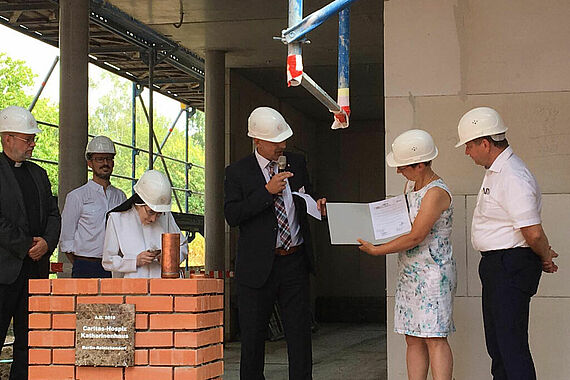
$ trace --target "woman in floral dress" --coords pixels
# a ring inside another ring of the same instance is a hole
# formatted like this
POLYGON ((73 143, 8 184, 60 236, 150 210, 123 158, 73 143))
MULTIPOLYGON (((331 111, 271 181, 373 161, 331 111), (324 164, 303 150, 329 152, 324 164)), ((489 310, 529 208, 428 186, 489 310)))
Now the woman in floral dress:
POLYGON ((453 210, 451 194, 443 180, 432 170, 431 161, 437 156, 438 152, 431 136, 423 130, 409 130, 397 137, 392 145, 392 150, 386 158, 388 166, 395 167, 408 181, 404 189, 412 226, 411 231, 386 244, 375 246, 368 242, 359 239, 361 250, 372 255, 384 255, 398 252, 398 281, 395 298, 394 331, 406 336, 408 379, 413 380, 425 380, 431 365, 433 380, 452 380, 453 359, 447 336, 455 330, 452 316, 453 300, 456 288, 456 269, 450 239, 453 210))

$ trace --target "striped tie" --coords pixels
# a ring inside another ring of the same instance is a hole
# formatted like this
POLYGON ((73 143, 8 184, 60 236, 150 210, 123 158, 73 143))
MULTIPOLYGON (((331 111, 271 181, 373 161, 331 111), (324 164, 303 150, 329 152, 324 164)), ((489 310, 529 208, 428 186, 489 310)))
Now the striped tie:
MULTIPOLYGON (((281 247, 287 251, 290 247, 292 242, 290 228, 288 222, 286 210, 284 201, 282 195, 276 194, 274 196, 274 202, 276 217, 277 217, 279 241, 281 242, 281 247)), ((270 178, 272 178, 275 173, 276 162, 269 162, 269 168, 270 178)))

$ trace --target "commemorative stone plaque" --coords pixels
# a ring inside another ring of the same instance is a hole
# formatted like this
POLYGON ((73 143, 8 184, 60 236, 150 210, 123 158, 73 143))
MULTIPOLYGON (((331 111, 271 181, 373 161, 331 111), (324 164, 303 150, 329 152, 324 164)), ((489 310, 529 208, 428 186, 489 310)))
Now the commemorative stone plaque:
POLYGON ((76 314, 76 331, 75 364, 79 366, 108 366, 117 367, 134 365, 135 306, 131 304, 78 304, 76 314))

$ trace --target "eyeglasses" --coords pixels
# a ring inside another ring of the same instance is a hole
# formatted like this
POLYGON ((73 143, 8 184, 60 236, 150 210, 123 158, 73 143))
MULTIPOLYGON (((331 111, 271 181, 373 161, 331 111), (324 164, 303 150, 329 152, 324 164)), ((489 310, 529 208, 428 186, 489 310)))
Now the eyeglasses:
POLYGON ((149 206, 145 205, 143 207, 147 215, 148 216, 150 217, 157 216, 157 217, 162 215, 164 213, 162 212, 156 212, 152 210, 149 206))
POLYGON ((99 164, 106 162, 110 162, 113 163, 114 161, 114 157, 93 157, 95 158, 91 158, 91 160, 99 164))
POLYGON ((8 135, 12 137, 13 137, 22 141, 28 144, 29 145, 31 145, 35 143, 35 136, 32 136, 28 138, 24 138, 11 134, 8 135))

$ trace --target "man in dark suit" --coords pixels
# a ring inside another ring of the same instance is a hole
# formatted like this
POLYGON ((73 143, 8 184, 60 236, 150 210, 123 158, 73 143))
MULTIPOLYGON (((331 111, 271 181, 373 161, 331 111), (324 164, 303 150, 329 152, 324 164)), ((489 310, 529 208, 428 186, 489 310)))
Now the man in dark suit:
MULTIPOLYGON (((291 192, 310 193, 311 189, 304 157, 294 153, 284 153, 286 142, 293 132, 280 113, 270 107, 259 107, 252 112, 248 121, 248 136, 253 138, 256 148, 254 153, 231 165, 226 168, 224 212, 229 226, 239 226, 239 237, 236 264, 236 277, 238 285, 238 300, 241 343, 240 379, 245 380, 263 380, 265 341, 270 316, 275 300, 279 304, 288 349, 289 367, 289 379, 303 380, 312 378, 311 322, 309 288, 309 273, 314 271, 314 262, 307 216, 307 209, 304 200, 291 192), (281 155, 285 155, 288 164, 284 170, 277 171, 276 163, 281 155)), ((317 206, 324 216, 326 198, 317 200, 317 206)))
POLYGON ((40 131, 34 118, 29 111, 23 108, 13 106, 0 110, 0 132, 3 151, 0 155, 0 340, 3 344, 12 318, 15 338, 13 349, 13 363, 11 367, 10 380, 28 379, 28 280, 35 278, 47 278, 49 274, 49 259, 58 242, 60 230, 60 216, 56 201, 51 192, 51 186, 45 170, 28 160, 32 155, 35 144, 35 135, 40 131))

